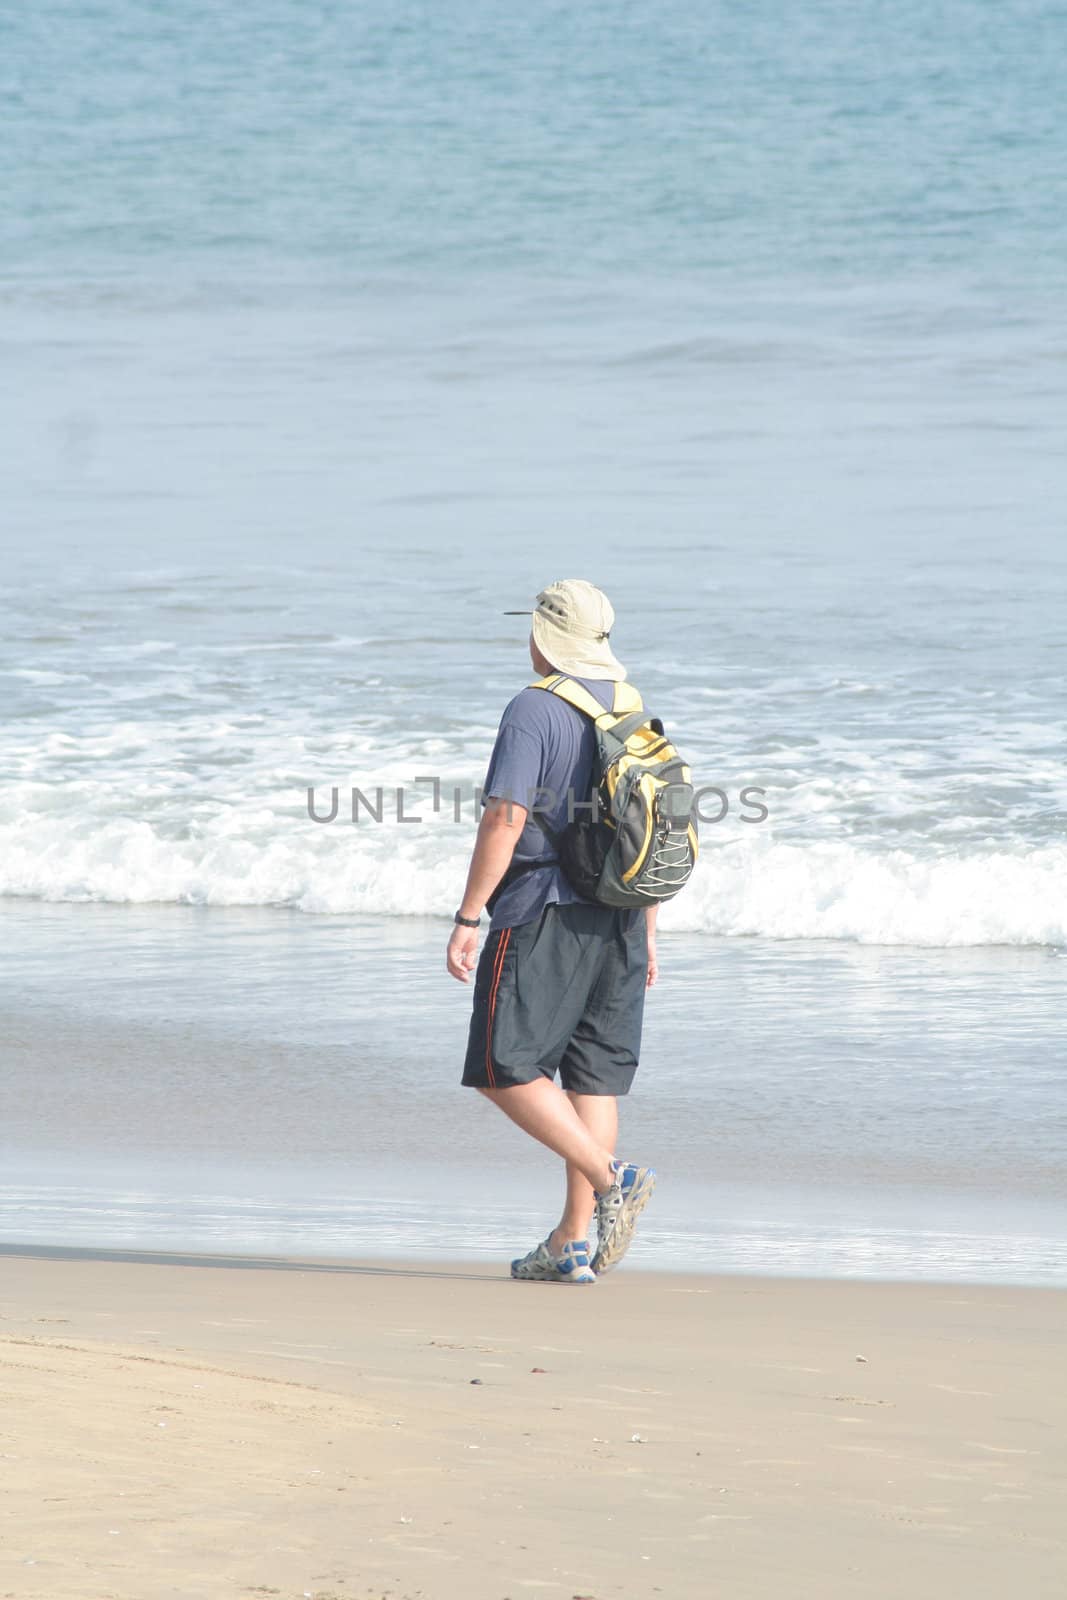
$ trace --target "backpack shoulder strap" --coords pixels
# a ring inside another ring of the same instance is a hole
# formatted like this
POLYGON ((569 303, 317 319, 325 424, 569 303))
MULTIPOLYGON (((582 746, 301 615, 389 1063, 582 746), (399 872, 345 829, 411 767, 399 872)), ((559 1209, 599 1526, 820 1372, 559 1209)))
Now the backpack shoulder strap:
POLYGON ((631 714, 642 709, 641 696, 633 686, 624 682, 615 682, 612 709, 607 709, 587 690, 580 684, 560 673, 553 673, 535 681, 530 687, 541 688, 558 696, 592 719, 594 723, 605 728, 611 728, 621 716, 631 714))
POLYGON ((614 694, 613 711, 616 716, 631 715, 644 709, 641 695, 633 685, 621 679, 614 684, 614 694))

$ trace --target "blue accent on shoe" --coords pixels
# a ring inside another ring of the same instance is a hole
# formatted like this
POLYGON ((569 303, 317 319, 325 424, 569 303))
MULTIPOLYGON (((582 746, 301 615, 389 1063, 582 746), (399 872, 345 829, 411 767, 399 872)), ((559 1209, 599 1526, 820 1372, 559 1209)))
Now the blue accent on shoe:
POLYGON ((569 1283, 593 1283, 597 1279, 590 1265, 588 1240, 571 1241, 564 1245, 562 1251, 557 1255, 550 1251, 546 1240, 536 1246, 524 1257, 513 1260, 511 1264, 511 1277, 531 1281, 551 1281, 569 1283))

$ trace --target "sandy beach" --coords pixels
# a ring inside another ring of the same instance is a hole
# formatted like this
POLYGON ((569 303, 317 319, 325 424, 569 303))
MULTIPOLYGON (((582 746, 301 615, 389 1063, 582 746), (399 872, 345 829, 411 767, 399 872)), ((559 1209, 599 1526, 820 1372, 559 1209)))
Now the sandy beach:
POLYGON ((1056 1291, 644 1275, 624 1268, 588 1291, 512 1283, 486 1268, 76 1252, 12 1246, 3 1261, 0 1595, 7 1600, 233 1600, 389 1596, 391 1600, 515 1600, 524 1595, 640 1600, 653 1596, 808 1597, 1060 1597, 1067 1575, 1061 1512, 1067 1487, 1063 1373, 1067 1296, 1056 1291))
POLYGON ((227 6, 42 0, 4 8, 0 447, 0 1600, 1067 1600, 1067 1156, 1063 1102, 1067 960, 1067 452, 1063 448, 1067 5, 648 0, 227 6), (575 888, 535 815, 509 842, 533 871, 483 917, 505 835, 471 857, 493 792, 558 823, 590 817, 599 688, 626 682, 690 772, 701 850, 690 883, 672 875, 674 847, 614 816, 613 843, 649 839, 625 881, 661 911, 636 1075, 612 1149, 660 1177, 631 1255, 591 1288, 511 1282, 507 1270, 560 1216, 562 1162, 462 1080, 476 989, 448 976, 455 919, 481 927, 486 1068, 548 1069, 567 1030, 592 1065, 592 1018, 617 1063, 637 1055, 636 1009, 604 958, 528 959, 575 888), (590 679, 585 711, 527 687, 547 670, 590 679), (540 597, 569 579, 610 598, 590 607, 540 597))

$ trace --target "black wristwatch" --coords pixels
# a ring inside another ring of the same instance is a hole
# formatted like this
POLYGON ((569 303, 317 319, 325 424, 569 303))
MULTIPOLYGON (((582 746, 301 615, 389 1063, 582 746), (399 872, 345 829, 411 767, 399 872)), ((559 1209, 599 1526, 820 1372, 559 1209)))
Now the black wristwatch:
POLYGON ((458 910, 454 915, 454 923, 458 925, 470 928, 476 928, 480 926, 480 917, 470 918, 464 917, 458 910))

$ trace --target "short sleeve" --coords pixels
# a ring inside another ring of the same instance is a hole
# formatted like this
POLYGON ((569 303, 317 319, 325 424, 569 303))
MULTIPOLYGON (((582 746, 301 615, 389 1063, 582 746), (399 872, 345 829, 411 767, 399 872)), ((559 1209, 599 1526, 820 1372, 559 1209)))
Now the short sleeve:
POLYGON ((543 742, 537 735, 505 719, 501 726, 490 761, 483 789, 483 797, 509 800, 529 810, 539 787, 543 755, 543 742))

